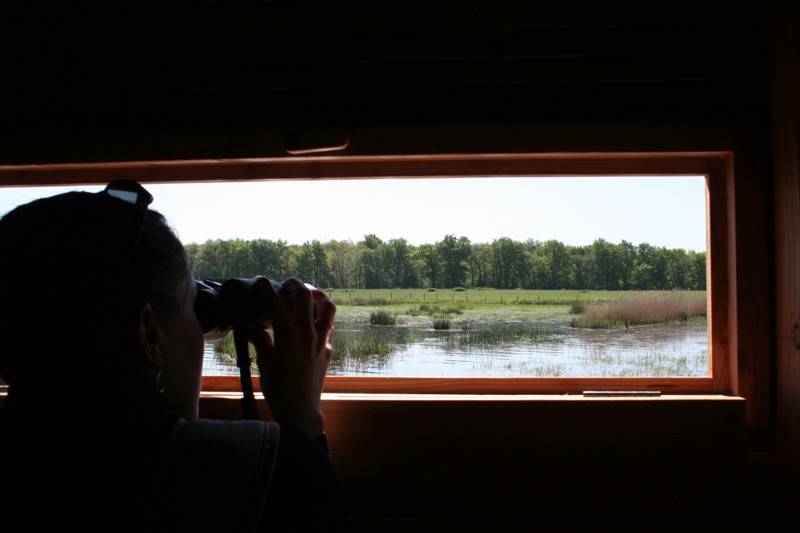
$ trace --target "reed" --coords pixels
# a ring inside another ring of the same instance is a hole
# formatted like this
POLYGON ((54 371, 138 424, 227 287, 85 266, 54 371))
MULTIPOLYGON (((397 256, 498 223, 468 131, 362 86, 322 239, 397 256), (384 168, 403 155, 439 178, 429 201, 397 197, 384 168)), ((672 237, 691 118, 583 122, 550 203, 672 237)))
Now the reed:
POLYGON ((435 318, 433 324, 434 330, 448 330, 450 327, 450 320, 446 318, 435 318))
POLYGON ((441 307, 437 305, 421 305, 419 308, 419 313, 430 316, 439 317, 444 317, 450 315, 459 315, 463 314, 463 305, 450 306, 446 307, 441 307))
POLYGON ((514 377, 561 377, 566 368, 566 365, 537 360, 520 362, 488 360, 476 365, 476 369, 480 370, 483 374, 503 374, 514 377))
POLYGON ((488 348, 512 345, 521 342, 556 342, 559 338, 552 328, 544 325, 523 322, 502 325, 487 329, 481 329, 464 331, 456 335, 449 336, 443 340, 446 346, 462 349, 467 348, 488 348))
MULTIPOLYGON (((363 363, 368 362, 379 363, 389 357, 395 350, 394 344, 382 338, 376 338, 366 339, 359 336, 353 336, 343 332, 335 334, 332 346, 332 367, 341 366, 345 361, 363 363)), ((212 345, 215 354, 223 363, 232 367, 237 367, 237 361, 235 345, 233 339, 233 335, 230 334, 221 339, 213 341, 212 345)), ((251 362, 250 371, 252 375, 260 375, 255 361, 256 357, 255 351, 252 345, 248 345, 251 362)))
POLYGON ((334 340, 332 345, 333 351, 332 361, 336 362, 340 362, 348 359, 353 360, 366 360, 386 357, 390 355, 394 352, 394 345, 380 338, 369 339, 343 334, 334 335, 334 340))
POLYGON ((639 325, 678 321, 686 321, 692 317, 705 317, 707 313, 707 302, 704 297, 696 296, 688 296, 677 294, 661 294, 649 297, 624 299, 616 301, 586 304, 582 315, 573 319, 570 323, 571 327, 586 328, 608 328, 629 327, 639 325))
POLYGON ((706 374, 693 372, 692 368, 702 368, 708 361, 708 352, 701 352, 691 356, 652 351, 638 354, 633 356, 613 353, 608 353, 601 355, 593 354, 585 359, 585 363, 594 367, 600 367, 606 369, 600 373, 600 377, 610 376, 617 377, 671 377, 678 376, 689 377, 697 375, 701 376, 706 374))
MULTIPOLYGON (((237 358, 235 344, 233 334, 229 332, 225 337, 216 340, 212 342, 214 354, 219 358, 222 363, 233 367, 237 367, 237 358)), ((253 375, 258 375, 258 369, 256 363, 256 355, 254 347, 248 343, 248 354, 251 361, 250 373, 253 375)))
POLYGON ((375 325, 394 326, 397 322, 397 316, 392 314, 385 310, 377 310, 370 313, 370 324, 375 325))

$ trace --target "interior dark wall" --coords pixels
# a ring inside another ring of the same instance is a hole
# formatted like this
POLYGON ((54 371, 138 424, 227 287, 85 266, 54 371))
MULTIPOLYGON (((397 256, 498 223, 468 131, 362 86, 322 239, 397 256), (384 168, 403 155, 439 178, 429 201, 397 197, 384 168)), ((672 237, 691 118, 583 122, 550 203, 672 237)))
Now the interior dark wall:
POLYGON ((53 148, 65 139, 93 139, 96 159, 123 160, 141 156, 127 135, 163 135, 166 143, 149 149, 161 158, 264 156, 280 147, 246 141, 248 130, 265 128, 285 132, 316 126, 332 127, 336 138, 346 128, 518 123, 539 125, 580 123, 765 121, 768 111, 765 25, 765 10, 761 1, 681 0, 662 2, 569 0, 474 2, 407 0, 395 2, 297 0, 247 1, 127 1, 45 7, 33 3, 7 2, 0 9, 0 127, 0 163, 58 162, 82 157, 53 148), (221 139, 202 151, 197 144, 170 142, 170 135, 184 135, 189 131, 221 139))

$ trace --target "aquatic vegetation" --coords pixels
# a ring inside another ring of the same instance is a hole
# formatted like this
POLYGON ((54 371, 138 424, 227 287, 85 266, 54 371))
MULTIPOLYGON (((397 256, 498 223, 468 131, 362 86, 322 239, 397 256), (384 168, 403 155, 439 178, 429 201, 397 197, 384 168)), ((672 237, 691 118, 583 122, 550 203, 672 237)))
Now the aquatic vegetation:
POLYGON ((551 342, 556 341, 560 338, 550 326, 527 322, 515 322, 502 325, 494 325, 490 328, 482 328, 464 331, 456 335, 446 337, 443 341, 447 346, 461 349, 470 348, 488 348, 511 345, 522 342, 551 342))
POLYGON ((397 315, 392 314, 385 310, 375 310, 370 315, 370 324, 375 325, 379 325, 392 326, 396 325, 397 321, 397 315))
POLYGON ((627 328, 637 325, 677 321, 686 321, 693 317, 705 317, 707 313, 707 302, 704 296, 689 296, 679 293, 672 294, 668 293, 645 297, 634 297, 622 299, 616 301, 586 304, 582 314, 571 321, 571 326, 581 328, 627 328))

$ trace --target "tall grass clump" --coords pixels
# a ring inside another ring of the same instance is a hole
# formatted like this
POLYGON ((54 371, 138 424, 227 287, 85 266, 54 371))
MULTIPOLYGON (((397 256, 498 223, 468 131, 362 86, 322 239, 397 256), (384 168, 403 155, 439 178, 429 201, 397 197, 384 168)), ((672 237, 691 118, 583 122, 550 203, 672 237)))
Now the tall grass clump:
POLYGON ((390 363, 392 355, 395 349, 395 344, 380 337, 353 335, 342 332, 334 337, 332 358, 329 373, 333 375, 342 372, 353 372, 362 373, 366 371, 373 372, 383 368, 387 368, 390 363))
MULTIPOLYGON (((222 338, 212 342, 213 352, 222 363, 232 366, 237 366, 237 356, 233 334, 230 332, 222 338)), ((258 369, 255 362, 256 358, 255 349, 252 344, 248 343, 248 354, 251 361, 251 374, 258 375, 258 369)))
POLYGON ((394 350, 394 345, 381 339, 368 339, 343 335, 336 335, 332 344, 333 351, 332 360, 339 361, 346 359, 355 359, 360 360, 385 357, 391 355, 394 350))
POLYGON ((462 302, 458 302, 453 305, 446 307, 441 307, 437 305, 430 305, 424 304, 419 306, 419 312, 429 316, 443 316, 455 314, 455 315, 459 315, 463 314, 463 309, 464 305, 462 302))
POLYGON ((396 325, 397 319, 396 315, 391 314, 385 310, 379 310, 371 312, 370 317, 370 324, 375 325, 379 325, 392 326, 396 325))
POLYGON ((704 297, 689 297, 677 293, 641 298, 630 298, 611 302, 587 304, 582 315, 573 319, 571 323, 571 327, 588 328, 612 328, 679 321, 686 321, 693 317, 705 317, 707 313, 707 303, 704 297))
POLYGON ((686 376, 708 376, 708 352, 704 350, 694 354, 678 354, 667 352, 658 352, 654 351, 632 354, 609 353, 600 355, 593 353, 585 357, 584 363, 595 368, 600 368, 599 376, 630 377, 663 377, 686 376))
POLYGON ((435 318, 433 324, 434 330, 448 330, 450 327, 450 320, 446 318, 435 318))
POLYGON ((552 342, 560 338, 551 327, 545 325, 526 323, 515 323, 489 328, 465 331, 460 334, 450 337, 445 340, 446 345, 460 349, 471 348, 489 349, 495 347, 513 345, 520 342, 552 342))
POLYGON ((357 306, 372 306, 387 305, 388 301, 384 298, 352 298, 350 301, 350 305, 357 306))
POLYGON ((476 365, 476 368, 485 374, 496 373, 517 377, 560 377, 566 369, 566 365, 543 361, 495 361, 491 359, 476 365))

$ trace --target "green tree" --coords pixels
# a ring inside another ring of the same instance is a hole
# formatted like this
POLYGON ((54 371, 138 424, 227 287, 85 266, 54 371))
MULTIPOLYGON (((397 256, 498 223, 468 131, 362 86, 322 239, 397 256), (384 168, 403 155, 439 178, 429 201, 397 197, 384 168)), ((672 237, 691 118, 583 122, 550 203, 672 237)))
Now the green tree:
POLYGON ((417 254, 422 274, 421 278, 427 281, 428 287, 436 287, 440 279, 440 260, 435 246, 431 244, 423 244, 418 247, 417 254))
POLYGON ((649 262, 653 267, 654 284, 652 289, 659 290, 664 290, 670 288, 668 276, 668 267, 671 260, 669 250, 663 247, 653 247, 649 262))
POLYGON ((190 267, 190 271, 194 272, 197 265, 200 260, 200 253, 202 249, 202 245, 195 243, 184 244, 184 250, 185 250, 190 267))
POLYGON ((256 239, 249 242, 250 249, 254 260, 255 270, 254 275, 262 275, 278 281, 282 281, 292 275, 290 268, 290 252, 287 242, 282 240, 275 241, 263 239, 256 239))
POLYGON ((689 288, 693 290, 706 290, 707 286, 707 274, 706 253, 692 251, 688 253, 689 271, 689 288))
POLYGON ((506 237, 502 237, 493 241, 491 246, 492 250, 492 271, 494 276, 493 285, 496 288, 509 289, 521 286, 523 277, 522 272, 525 268, 525 256, 523 246, 518 242, 506 237))
POLYGON ((623 239, 618 246, 621 264, 621 288, 625 290, 631 289, 633 284, 632 279, 634 270, 636 263, 637 253, 635 245, 623 239))
POLYGON ((225 277, 231 278, 236 277, 240 277, 251 278, 259 274, 252 251, 248 242, 242 239, 233 239, 235 240, 224 241, 227 245, 228 266, 229 270, 225 272, 225 277))
POLYGON ((358 252, 355 245, 350 240, 340 241, 332 240, 327 245, 327 260, 331 270, 333 282, 331 286, 334 288, 346 288, 355 287, 357 276, 357 264, 358 252))
POLYGON ((467 272, 467 266, 471 248, 470 241, 465 237, 456 238, 454 235, 446 235, 442 240, 436 244, 436 250, 441 266, 443 287, 447 288, 451 288, 465 285, 467 272))
POLYGON ((573 277, 572 288, 582 290, 593 288, 594 262, 594 258, 589 248, 585 246, 573 247, 570 253, 570 260, 572 268, 572 273, 573 277))
POLYGON ((485 287, 489 286, 491 263, 491 246, 485 243, 472 244, 468 261, 469 269, 469 278, 471 287, 485 287))
POLYGON ((384 280, 384 275, 385 271, 383 254, 384 244, 382 240, 373 234, 365 235, 363 240, 358 243, 359 255, 358 260, 360 277, 364 288, 381 288, 385 287, 384 280))
POLYGON ((537 288, 554 289, 569 288, 571 285, 571 269, 572 265, 567 247, 559 241, 555 240, 548 240, 541 245, 537 251, 538 267, 534 269, 540 272, 538 276, 540 283, 537 288))
POLYGON ((317 240, 305 243, 299 247, 296 262, 297 271, 296 276, 317 287, 330 286, 329 282, 332 278, 327 262, 327 255, 326 250, 322 243, 317 240))
POLYGON ((209 240, 199 246, 194 256, 192 264, 192 273, 195 278, 203 278, 207 277, 220 278, 232 277, 228 275, 233 269, 233 259, 230 251, 231 247, 227 241, 218 240, 209 240))
POLYGON ((621 254, 616 246, 602 238, 598 238, 592 243, 591 249, 594 260, 594 275, 593 277, 596 288, 608 290, 616 290, 620 288, 622 277, 622 259, 621 254))
POLYGON ((684 289, 701 290, 705 288, 706 280, 705 253, 687 252, 682 249, 669 250, 669 256, 670 260, 667 269, 667 278, 671 288, 678 289, 684 289))
POLYGON ((417 285, 416 275, 411 261, 413 250, 405 239, 391 239, 385 245, 386 277, 390 287, 413 287, 417 285))
POLYGON ((659 284, 659 273, 656 268, 656 264, 657 252, 656 248, 648 243, 640 243, 636 249, 636 256, 634 262, 634 266, 632 270, 631 279, 632 288, 639 290, 654 290, 659 284))
POLYGON ((185 248, 193 276, 218 278, 266 276, 278 280, 293 276, 302 278, 319 287, 344 288, 375 288, 452 287, 459 286, 504 288, 661 290, 668 289, 705 290, 707 282, 706 253, 655 247, 646 242, 635 246, 624 239, 617 246, 599 237, 590 246, 568 246, 556 240, 542 242, 529 239, 521 243, 505 237, 486 243, 472 243, 465 237, 446 236, 437 243, 412 246, 404 239, 393 239, 385 243, 372 233, 355 245, 350 241, 307 242, 302 245, 288 245, 285 241, 255 240, 209 240, 202 244, 190 243, 185 248))

